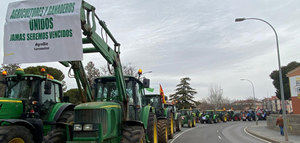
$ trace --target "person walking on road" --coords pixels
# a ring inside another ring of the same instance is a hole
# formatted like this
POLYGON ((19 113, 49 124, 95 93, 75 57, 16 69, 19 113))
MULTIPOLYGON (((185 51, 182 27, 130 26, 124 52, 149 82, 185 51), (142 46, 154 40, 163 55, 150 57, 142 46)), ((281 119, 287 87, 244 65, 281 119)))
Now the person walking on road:
POLYGON ((280 128, 280 132, 282 136, 284 135, 283 128, 283 119, 281 114, 277 119, 276 124, 277 127, 277 124, 280 128))

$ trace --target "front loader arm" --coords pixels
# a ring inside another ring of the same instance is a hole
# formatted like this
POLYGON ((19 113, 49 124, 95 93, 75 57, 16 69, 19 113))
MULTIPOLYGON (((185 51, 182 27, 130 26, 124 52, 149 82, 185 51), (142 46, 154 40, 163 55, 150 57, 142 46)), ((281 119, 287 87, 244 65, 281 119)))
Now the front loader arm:
POLYGON ((84 69, 83 65, 81 61, 70 61, 66 62, 59 62, 66 67, 70 67, 70 63, 71 65, 71 67, 74 73, 74 77, 76 80, 76 81, 80 95, 81 96, 83 101, 81 102, 89 102, 93 101, 92 91, 88 80, 85 72, 84 69))
POLYGON ((83 44, 91 44, 95 47, 89 48, 84 48, 83 51, 85 53, 89 53, 98 52, 105 58, 108 63, 114 67, 115 74, 117 86, 119 97, 118 96, 119 100, 120 101, 124 104, 122 104, 123 108, 123 120, 127 120, 127 113, 128 107, 127 102, 126 87, 120 60, 120 45, 115 39, 106 26, 104 22, 99 19, 95 13, 95 7, 89 4, 82 0, 82 4, 80 17, 83 33, 86 37, 87 38, 83 38, 83 44), (114 49, 111 48, 96 32, 96 19, 97 19, 101 27, 102 28, 103 28, 106 33, 114 43, 114 49))

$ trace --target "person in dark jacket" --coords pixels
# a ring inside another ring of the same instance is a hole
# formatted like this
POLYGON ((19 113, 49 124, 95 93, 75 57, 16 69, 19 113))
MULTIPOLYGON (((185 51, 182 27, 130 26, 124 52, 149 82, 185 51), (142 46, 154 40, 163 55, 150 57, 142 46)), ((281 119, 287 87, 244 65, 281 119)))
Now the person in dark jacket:
POLYGON ((277 127, 277 124, 280 128, 280 132, 282 136, 284 135, 283 128, 283 119, 281 114, 277 119, 276 124, 277 127))

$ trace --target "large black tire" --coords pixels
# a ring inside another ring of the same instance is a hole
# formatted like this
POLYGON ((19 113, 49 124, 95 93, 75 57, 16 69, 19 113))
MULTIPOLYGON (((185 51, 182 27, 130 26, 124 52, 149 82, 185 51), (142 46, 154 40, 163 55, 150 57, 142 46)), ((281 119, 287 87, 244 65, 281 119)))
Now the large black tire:
POLYGON ((182 120, 179 116, 176 122, 176 132, 181 131, 182 125, 182 120))
POLYGON ((146 143, 145 132, 143 127, 141 126, 126 126, 123 128, 122 135, 121 143, 146 143))
POLYGON ((165 119, 159 119, 157 123, 157 125, 158 139, 159 143, 168 143, 168 131, 167 120, 165 119))
POLYGON ((157 122, 156 115, 153 113, 149 113, 148 123, 147 127, 147 131, 146 131, 148 138, 150 142, 151 143, 156 143, 158 142, 157 131, 157 122))
POLYGON ((5 143, 14 142, 18 142, 16 141, 22 142, 22 141, 26 143, 34 143, 33 136, 30 132, 30 130, 23 126, 1 126, 0 129, 0 143, 5 143))
POLYGON ((193 118, 192 127, 195 127, 196 125, 196 118, 193 118))
POLYGON ((191 128, 192 128, 192 121, 190 120, 188 120, 188 127, 191 128))
POLYGON ((174 136, 174 120, 173 115, 172 113, 168 119, 168 135, 169 139, 172 139, 174 136))
MULTIPOLYGON (((65 143, 67 140, 67 138, 65 126, 56 126, 58 127, 54 127, 44 138, 44 143, 65 143)), ((58 120, 58 122, 65 123, 71 124, 74 120, 74 111, 65 111, 60 117, 58 120)))

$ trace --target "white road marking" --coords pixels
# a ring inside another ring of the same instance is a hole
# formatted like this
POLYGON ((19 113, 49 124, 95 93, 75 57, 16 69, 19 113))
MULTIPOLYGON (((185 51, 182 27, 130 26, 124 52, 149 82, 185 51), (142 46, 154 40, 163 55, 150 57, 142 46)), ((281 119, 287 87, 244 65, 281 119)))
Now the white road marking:
POLYGON ((259 138, 247 132, 246 129, 248 127, 245 127, 244 130, 245 133, 261 141, 268 143, 273 143, 266 140, 259 138))
POLYGON ((217 134, 219 131, 220 130, 217 130, 217 134))
POLYGON ((219 136, 217 137, 221 140, 223 139, 219 136))
POLYGON ((189 130, 186 130, 174 137, 170 143, 172 143, 180 136, 185 133, 189 131, 197 128, 201 126, 196 126, 198 127, 187 129, 189 130))

